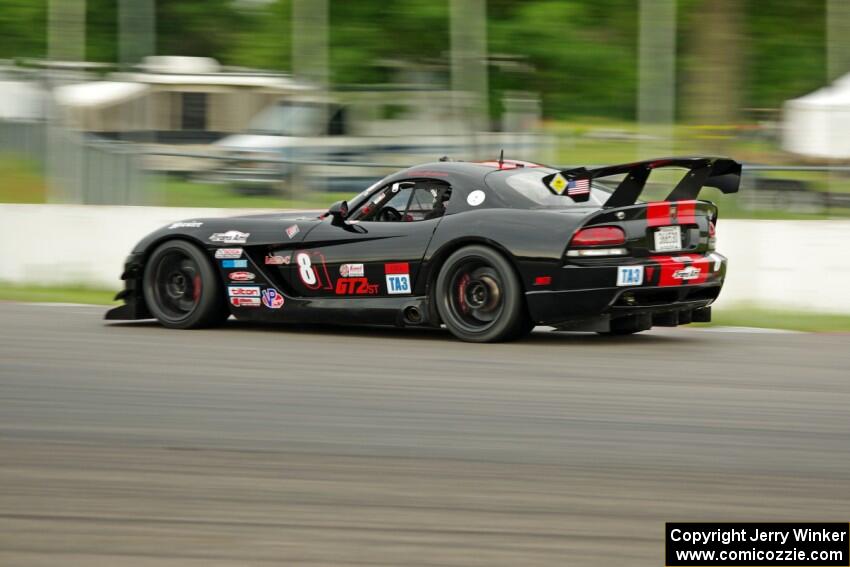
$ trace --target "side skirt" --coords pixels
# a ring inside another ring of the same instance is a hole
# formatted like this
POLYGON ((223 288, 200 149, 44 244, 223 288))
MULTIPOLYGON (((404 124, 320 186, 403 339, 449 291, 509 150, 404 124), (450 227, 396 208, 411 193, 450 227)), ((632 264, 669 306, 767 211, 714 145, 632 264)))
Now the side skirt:
POLYGON ((231 312, 238 320, 294 323, 391 325, 401 327, 431 327, 439 326, 430 320, 429 300, 425 297, 407 297, 344 298, 294 298, 286 297, 281 309, 272 309, 264 306, 250 307, 230 307, 231 312))

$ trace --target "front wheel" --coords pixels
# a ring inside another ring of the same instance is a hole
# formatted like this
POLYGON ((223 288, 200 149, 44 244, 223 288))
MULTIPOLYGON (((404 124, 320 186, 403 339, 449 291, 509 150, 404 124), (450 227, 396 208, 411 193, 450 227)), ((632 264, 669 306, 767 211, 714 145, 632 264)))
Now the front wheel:
POLYGON ((527 315, 522 287, 512 267, 504 257, 493 249, 483 246, 475 245, 462 248, 451 255, 440 270, 435 287, 435 300, 439 314, 449 331, 459 339, 470 342, 494 342, 514 339, 529 331, 531 324, 527 315))
POLYGON ((223 322, 229 315, 222 286, 217 279, 209 260, 197 246, 183 240, 173 240, 164 243, 154 250, 147 261, 143 277, 143 291, 146 303, 151 312, 163 326, 171 328, 188 329, 214 326, 223 322))

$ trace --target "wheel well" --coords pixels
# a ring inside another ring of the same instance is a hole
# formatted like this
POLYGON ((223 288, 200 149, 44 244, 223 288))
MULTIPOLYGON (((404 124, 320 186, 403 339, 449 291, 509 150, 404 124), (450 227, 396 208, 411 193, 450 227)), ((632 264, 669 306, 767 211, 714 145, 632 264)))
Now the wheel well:
POLYGON ((492 249, 504 257, 512 268, 519 281, 522 291, 526 292, 524 283, 514 257, 504 247, 493 241, 482 238, 467 238, 450 242, 439 249, 429 261, 426 285, 426 295, 429 299, 429 309, 432 320, 439 324, 441 321, 436 308, 436 302, 431 300, 438 275, 449 256, 463 247, 474 245, 484 246, 492 249))
POLYGON ((196 246, 203 252, 206 252, 201 242, 185 235, 176 234, 164 236, 148 244, 144 250, 141 259, 141 264, 135 277, 136 283, 136 299, 143 308, 148 309, 143 291, 144 274, 148 266, 148 261, 153 251, 166 242, 175 241, 183 241, 196 246))

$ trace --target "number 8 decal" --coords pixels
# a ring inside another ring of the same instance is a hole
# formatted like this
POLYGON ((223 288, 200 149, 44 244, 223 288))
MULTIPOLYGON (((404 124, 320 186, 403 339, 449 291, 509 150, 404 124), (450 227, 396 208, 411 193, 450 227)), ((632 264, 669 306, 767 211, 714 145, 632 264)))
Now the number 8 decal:
POLYGON ((309 254, 305 253, 300 253, 296 255, 296 261, 299 267, 299 275, 302 282, 309 288, 314 288, 318 285, 318 280, 316 272, 312 265, 309 254))

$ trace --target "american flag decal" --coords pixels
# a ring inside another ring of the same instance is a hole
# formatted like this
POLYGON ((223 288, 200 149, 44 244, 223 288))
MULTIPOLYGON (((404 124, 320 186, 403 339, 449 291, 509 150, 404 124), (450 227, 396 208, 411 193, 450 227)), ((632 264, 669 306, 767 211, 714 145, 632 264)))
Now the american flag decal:
POLYGON ((567 195, 571 197, 576 196, 585 195, 590 193, 590 179, 576 179, 569 181, 567 189, 567 195))

